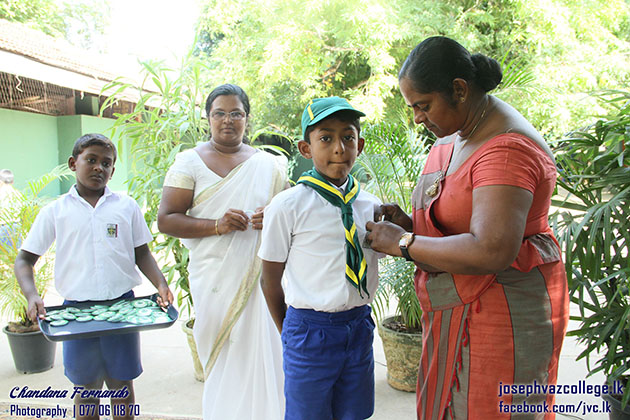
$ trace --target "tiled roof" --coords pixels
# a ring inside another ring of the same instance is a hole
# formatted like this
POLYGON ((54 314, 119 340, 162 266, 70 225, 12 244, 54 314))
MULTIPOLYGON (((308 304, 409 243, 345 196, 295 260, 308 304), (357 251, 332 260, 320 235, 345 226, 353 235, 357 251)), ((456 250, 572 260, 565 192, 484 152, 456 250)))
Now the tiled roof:
POLYGON ((9 52, 20 55, 47 65, 56 67, 104 81, 110 81, 120 76, 125 76, 129 79, 138 79, 138 67, 131 69, 116 69, 112 63, 106 56, 78 48, 72 45, 65 40, 51 37, 22 23, 11 22, 0 19, 0 49, 9 52))

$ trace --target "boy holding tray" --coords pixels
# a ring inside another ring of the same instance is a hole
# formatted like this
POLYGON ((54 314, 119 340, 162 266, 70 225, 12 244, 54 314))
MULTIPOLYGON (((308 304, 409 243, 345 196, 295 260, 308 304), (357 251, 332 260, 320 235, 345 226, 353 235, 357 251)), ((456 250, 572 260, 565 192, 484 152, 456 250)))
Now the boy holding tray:
MULTIPOLYGON (((132 287, 142 284, 135 265, 159 291, 158 303, 164 307, 173 302, 173 296, 147 245, 153 238, 135 201, 128 197, 114 193, 106 186, 114 172, 116 149, 111 140, 100 134, 87 134, 76 140, 68 165, 76 174, 76 184, 66 193, 40 211, 16 259, 14 271, 28 304, 28 316, 34 322, 45 316, 44 304, 35 287, 34 278, 34 265, 56 239, 55 285, 58 292, 65 298, 64 305, 80 302, 109 300, 134 297, 132 287)), ((75 386, 81 386, 87 390, 100 390, 105 382, 110 390, 127 388, 124 398, 112 398, 112 404, 117 406, 118 418, 134 418, 129 409, 134 402, 133 380, 142 373, 139 332, 125 334, 64 341, 63 356, 65 374, 75 386), (121 409, 121 404, 129 408, 121 409)), ((82 398, 79 393, 75 398, 77 419, 99 419, 98 398, 82 398), (96 407, 94 410, 85 410, 86 406, 96 407)))
POLYGON ((314 169, 303 174, 294 187, 278 194, 265 209, 262 239, 259 255, 263 261, 262 287, 270 312, 282 337, 285 379, 286 419, 296 420, 315 419, 356 420, 371 417, 374 407, 374 363, 372 347, 374 325, 369 304, 373 301, 378 282, 378 259, 380 255, 368 248, 362 248, 366 222, 374 220, 375 208, 382 204, 375 196, 361 190, 359 182, 349 174, 356 159, 363 149, 364 139, 360 137, 359 117, 366 115, 355 109, 344 99, 337 97, 313 99, 304 110, 302 121, 303 140, 298 143, 300 154, 313 161, 314 169))

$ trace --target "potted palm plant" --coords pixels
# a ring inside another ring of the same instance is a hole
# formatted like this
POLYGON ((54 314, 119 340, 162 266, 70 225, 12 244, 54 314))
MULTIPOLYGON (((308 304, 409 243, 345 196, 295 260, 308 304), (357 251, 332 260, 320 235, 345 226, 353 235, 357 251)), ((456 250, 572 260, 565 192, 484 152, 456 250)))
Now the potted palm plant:
MULTIPOLYGON (((45 339, 37 324, 32 322, 27 315, 27 304, 13 271, 13 267, 20 245, 28 233, 36 217, 46 200, 41 195, 42 190, 49 184, 58 179, 68 177, 71 173, 66 165, 61 165, 38 179, 30 182, 24 191, 15 191, 0 210, 0 225, 3 231, 3 239, 0 244, 0 312, 11 319, 3 330, 8 337, 16 369, 23 373, 33 373, 47 370, 53 367, 56 347, 56 343, 45 339)), ((53 273, 50 255, 46 255, 38 260, 35 276, 35 283, 38 293, 43 298, 53 278, 53 273)))
POLYGON ((580 314, 572 318, 581 322, 580 328, 567 334, 577 337, 586 347, 577 358, 586 360, 589 373, 603 372, 611 385, 618 381, 624 386, 623 395, 605 395, 614 410, 610 418, 630 418, 630 389, 628 382, 630 375, 630 159, 628 153, 630 142, 630 91, 613 91, 598 96, 615 110, 586 129, 574 132, 557 143, 556 151, 560 174, 558 182, 560 192, 552 203, 560 208, 552 220, 559 241, 565 254, 571 301, 578 305, 580 314), (589 358, 601 353, 593 366, 589 358))
MULTIPOLYGON (((401 258, 386 257, 381 263, 379 269, 379 286, 372 306, 377 317, 379 335, 382 340, 387 363, 387 379, 389 384, 396 389, 411 392, 415 391, 421 350, 421 313, 420 305, 415 293, 414 280, 415 265, 401 258), (386 317, 390 302, 395 304, 395 315, 386 317)), ((405 212, 410 213, 412 192, 420 175, 429 148, 433 141, 431 137, 421 134, 415 129, 404 123, 382 123, 367 126, 361 131, 366 140, 363 152, 357 159, 358 167, 356 174, 367 190, 379 197, 384 203, 393 202, 398 203, 405 212)))

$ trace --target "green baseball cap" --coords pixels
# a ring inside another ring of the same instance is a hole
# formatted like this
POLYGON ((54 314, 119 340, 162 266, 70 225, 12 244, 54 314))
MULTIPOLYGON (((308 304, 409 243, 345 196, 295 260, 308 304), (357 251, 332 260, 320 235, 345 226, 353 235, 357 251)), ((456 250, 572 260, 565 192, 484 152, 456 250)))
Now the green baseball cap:
POLYGON ((336 96, 331 97, 312 99, 308 104, 303 112, 301 125, 303 138, 308 127, 315 124, 332 114, 339 111, 346 110, 353 111, 359 117, 365 116, 367 114, 353 108, 347 100, 336 96))

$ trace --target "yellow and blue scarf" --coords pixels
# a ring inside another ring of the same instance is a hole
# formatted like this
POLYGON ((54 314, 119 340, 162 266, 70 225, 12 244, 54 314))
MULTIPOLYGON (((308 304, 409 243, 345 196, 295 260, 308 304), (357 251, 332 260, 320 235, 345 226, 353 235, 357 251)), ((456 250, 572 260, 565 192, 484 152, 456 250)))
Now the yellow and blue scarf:
POLYGON ((298 180, 296 184, 303 184, 312 188, 326 200, 333 205, 341 208, 342 220, 345 229, 346 249, 346 264, 345 277, 358 291, 360 296, 363 297, 362 290, 369 296, 367 288, 367 264, 363 254, 353 217, 352 203, 358 195, 360 190, 360 184, 356 181, 352 175, 348 175, 348 181, 345 194, 343 194, 334 186, 327 181, 314 169, 304 172, 298 180))

